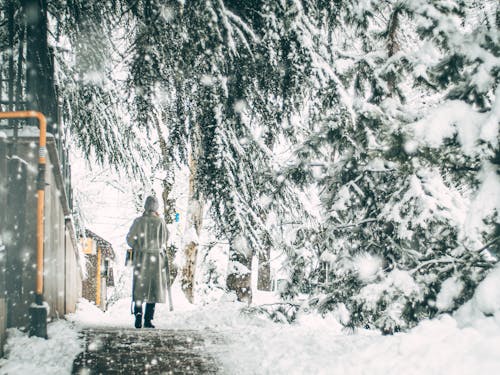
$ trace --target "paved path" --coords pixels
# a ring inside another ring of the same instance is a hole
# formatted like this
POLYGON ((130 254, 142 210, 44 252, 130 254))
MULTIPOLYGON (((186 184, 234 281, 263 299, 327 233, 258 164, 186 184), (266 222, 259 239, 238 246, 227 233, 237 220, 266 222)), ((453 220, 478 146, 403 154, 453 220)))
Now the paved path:
POLYGON ((213 334, 199 333, 201 331, 179 330, 141 329, 117 328, 91 328, 81 331, 85 344, 85 349, 75 360, 73 366, 73 374, 83 375, 112 374, 216 374, 220 372, 215 360, 206 353, 205 345, 220 342, 213 334))

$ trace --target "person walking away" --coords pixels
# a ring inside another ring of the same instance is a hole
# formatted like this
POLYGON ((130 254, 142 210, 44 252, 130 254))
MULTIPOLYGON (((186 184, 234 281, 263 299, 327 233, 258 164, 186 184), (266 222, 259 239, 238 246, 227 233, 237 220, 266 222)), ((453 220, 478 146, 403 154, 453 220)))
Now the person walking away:
POLYGON ((132 299, 134 303, 135 327, 142 328, 143 304, 145 304, 144 319, 144 328, 155 328, 151 321, 153 320, 156 303, 165 303, 165 292, 167 280, 166 266, 166 242, 168 238, 168 233, 165 222, 158 214, 159 204, 155 196, 148 196, 145 202, 143 215, 135 219, 129 231, 126 239, 128 244, 133 250, 133 282, 132 299))

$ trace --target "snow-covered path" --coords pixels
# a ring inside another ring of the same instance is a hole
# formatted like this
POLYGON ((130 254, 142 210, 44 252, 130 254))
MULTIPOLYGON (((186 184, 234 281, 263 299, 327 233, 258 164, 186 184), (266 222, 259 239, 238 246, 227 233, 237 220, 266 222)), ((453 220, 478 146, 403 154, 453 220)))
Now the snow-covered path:
POLYGON ((81 334, 85 343, 85 350, 76 357, 71 374, 109 374, 113 373, 132 374, 138 373, 153 374, 215 374, 219 373, 217 363, 205 350, 206 342, 211 339, 217 340, 217 338, 204 333, 191 330, 160 330, 145 329, 139 330, 132 328, 100 328, 96 329, 85 329, 81 334))

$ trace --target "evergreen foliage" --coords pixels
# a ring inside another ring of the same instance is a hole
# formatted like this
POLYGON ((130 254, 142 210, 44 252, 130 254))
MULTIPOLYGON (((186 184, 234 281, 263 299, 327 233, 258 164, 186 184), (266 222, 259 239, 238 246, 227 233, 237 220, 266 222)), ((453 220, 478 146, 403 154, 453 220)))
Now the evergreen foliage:
MULTIPOLYGON (((323 283, 317 281, 315 293, 321 295, 310 300, 322 311, 346 306, 350 314, 349 326, 376 327, 387 333, 414 325, 420 320, 440 312, 453 310, 470 297, 475 287, 496 260, 490 256, 497 246, 498 205, 492 207, 486 217, 486 226, 480 225, 482 234, 471 233, 471 225, 464 213, 473 216, 475 190, 485 182, 484 169, 498 176, 498 166, 491 165, 498 151, 498 117, 492 110, 498 83, 498 53, 491 51, 498 46, 498 31, 491 24, 492 14, 476 12, 474 18, 483 20, 481 27, 471 28, 468 5, 462 3, 422 1, 414 3, 390 2, 346 5, 338 25, 348 37, 345 41, 340 34, 334 56, 340 83, 325 85, 317 100, 319 105, 311 110, 312 123, 318 128, 302 146, 301 154, 319 156, 318 149, 328 156, 324 175, 318 179, 324 210, 324 222, 317 240, 322 259, 327 265, 323 283), (441 306, 439 302, 442 283, 454 279, 457 291, 452 305, 441 306), (460 117, 465 115, 478 130, 461 130, 460 117), (457 126, 446 134, 423 134, 421 128, 430 133, 437 127, 457 126), (476 136, 470 133, 485 128, 497 133, 476 136), (431 110, 431 116, 420 118, 431 110), (459 113, 455 118, 450 110, 459 113), (489 242, 486 248, 480 245, 489 242)), ((302 279, 309 284, 320 273, 318 268, 302 279)))

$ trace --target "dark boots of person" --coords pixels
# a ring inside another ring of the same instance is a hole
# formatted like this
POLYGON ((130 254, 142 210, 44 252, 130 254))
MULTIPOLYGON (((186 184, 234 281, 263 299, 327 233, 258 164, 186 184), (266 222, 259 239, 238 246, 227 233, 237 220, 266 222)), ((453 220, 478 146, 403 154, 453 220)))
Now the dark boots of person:
POLYGON ((147 328, 155 328, 155 327, 151 322, 151 320, 153 320, 155 308, 155 303, 146 303, 144 319, 144 327, 147 328))
POLYGON ((142 328, 142 303, 135 303, 134 307, 135 323, 134 325, 136 329, 142 328))
MULTIPOLYGON (((146 303, 144 315, 144 328, 156 328, 151 322, 153 320, 155 309, 155 303, 146 303)), ((134 304, 135 324, 135 328, 142 328, 142 303, 137 302, 134 304)))
POLYGON ((138 328, 142 328, 142 315, 141 313, 137 313, 136 315, 135 313, 135 328, 140 329, 138 328))

